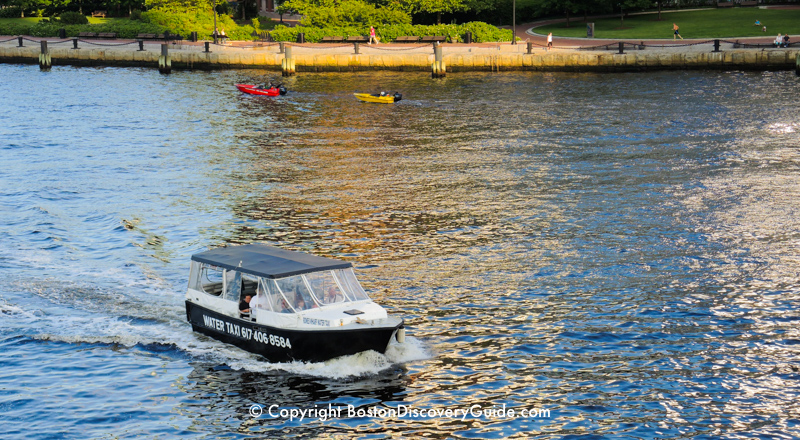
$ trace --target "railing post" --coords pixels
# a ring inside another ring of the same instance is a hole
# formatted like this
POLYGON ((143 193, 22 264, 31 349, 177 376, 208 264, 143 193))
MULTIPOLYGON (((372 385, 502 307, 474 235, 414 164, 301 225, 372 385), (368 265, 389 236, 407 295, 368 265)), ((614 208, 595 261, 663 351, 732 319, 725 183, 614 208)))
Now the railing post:
POLYGON ((204 48, 206 53, 209 53, 210 51, 210 42, 206 41, 205 43, 204 41, 204 48))
POLYGON ((137 50, 141 51, 144 51, 144 41, 140 39, 141 40, 138 40, 139 49, 137 50))
POLYGON ((527 43, 527 54, 532 54, 533 47, 533 43, 529 41, 527 43))
POLYGON ((355 54, 360 54, 359 49, 359 42, 354 42, 354 50, 355 54))
POLYGON ((714 42, 714 52, 720 52, 720 41, 719 39, 715 39, 714 42))
POLYGON ((79 49, 78 44, 78 38, 73 38, 73 49, 79 49))
POLYGON ((23 38, 22 36, 18 36, 18 47, 24 47, 23 44, 23 38))
POLYGON ((618 51, 619 49, 619 54, 623 54, 624 52, 624 42, 619 42, 618 51))

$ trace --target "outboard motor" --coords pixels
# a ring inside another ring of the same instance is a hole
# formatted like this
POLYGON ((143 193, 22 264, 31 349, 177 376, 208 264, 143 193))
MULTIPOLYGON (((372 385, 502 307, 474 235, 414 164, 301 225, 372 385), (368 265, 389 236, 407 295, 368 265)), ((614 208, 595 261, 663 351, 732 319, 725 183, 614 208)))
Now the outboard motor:
POLYGON ((397 91, 394 95, 394 102, 400 101, 402 99, 402 95, 398 92, 397 91))
POLYGON ((287 89, 282 85, 280 85, 278 86, 279 90, 279 94, 282 95, 286 95, 287 93, 287 89))

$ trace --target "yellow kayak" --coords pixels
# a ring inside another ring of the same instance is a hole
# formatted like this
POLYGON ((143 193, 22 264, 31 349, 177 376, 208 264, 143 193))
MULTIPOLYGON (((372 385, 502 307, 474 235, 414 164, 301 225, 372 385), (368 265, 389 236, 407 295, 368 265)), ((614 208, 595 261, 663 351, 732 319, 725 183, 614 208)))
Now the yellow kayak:
POLYGON ((365 102, 384 103, 392 103, 398 101, 402 99, 402 95, 399 93, 390 94, 384 93, 379 94, 357 93, 353 94, 360 100, 365 102))

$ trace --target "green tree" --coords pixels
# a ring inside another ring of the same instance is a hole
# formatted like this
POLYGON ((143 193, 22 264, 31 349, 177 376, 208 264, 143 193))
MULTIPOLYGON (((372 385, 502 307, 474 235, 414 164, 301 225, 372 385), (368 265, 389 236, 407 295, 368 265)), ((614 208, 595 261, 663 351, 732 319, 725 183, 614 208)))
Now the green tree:
POLYGON ((354 25, 368 26, 372 25, 411 24, 411 16, 392 6, 377 7, 362 0, 288 0, 280 5, 279 12, 296 11, 303 16, 300 23, 302 26, 313 27, 343 27, 354 25))
POLYGON ((418 13, 435 13, 437 16, 437 24, 441 24, 441 13, 450 13, 467 10, 468 6, 465 2, 468 0, 395 0, 399 7, 411 14, 418 13))

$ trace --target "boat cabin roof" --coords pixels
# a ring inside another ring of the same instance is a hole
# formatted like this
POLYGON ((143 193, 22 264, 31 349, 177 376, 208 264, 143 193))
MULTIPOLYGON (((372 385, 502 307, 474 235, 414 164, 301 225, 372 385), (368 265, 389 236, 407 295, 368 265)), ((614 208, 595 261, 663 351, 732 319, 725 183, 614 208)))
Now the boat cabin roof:
POLYGON ((291 251, 262 244, 250 244, 218 248, 192 255, 191 260, 262 277, 271 278, 280 278, 313 272, 348 268, 353 266, 350 262, 328 258, 300 252, 291 251))

